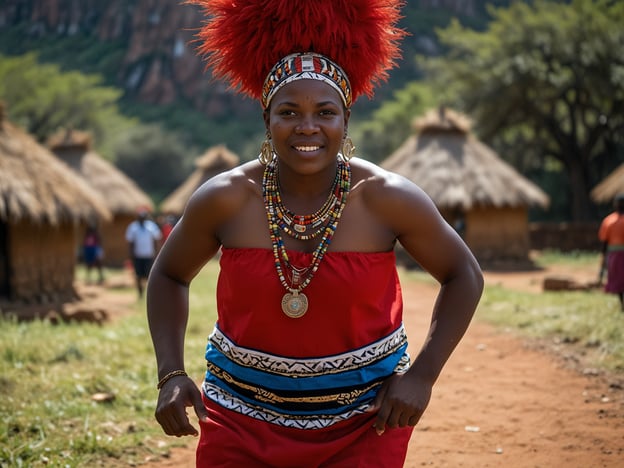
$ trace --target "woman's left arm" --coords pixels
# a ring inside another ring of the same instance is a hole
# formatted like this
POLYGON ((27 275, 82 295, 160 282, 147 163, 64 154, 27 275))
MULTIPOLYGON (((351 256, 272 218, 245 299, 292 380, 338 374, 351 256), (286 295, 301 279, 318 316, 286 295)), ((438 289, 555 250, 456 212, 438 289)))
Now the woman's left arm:
POLYGON ((378 200, 384 204, 383 219, 397 234, 397 239, 415 261, 440 283, 440 288, 432 313, 429 331, 426 340, 408 371, 404 374, 397 374, 387 380, 374 401, 373 408, 379 412, 374 426, 380 434, 387 427, 403 427, 417 424, 430 401, 432 388, 447 361, 466 331, 475 311, 483 290, 483 276, 477 260, 462 239, 444 219, 430 198, 418 187, 403 177, 390 174, 384 185, 383 193, 378 200))

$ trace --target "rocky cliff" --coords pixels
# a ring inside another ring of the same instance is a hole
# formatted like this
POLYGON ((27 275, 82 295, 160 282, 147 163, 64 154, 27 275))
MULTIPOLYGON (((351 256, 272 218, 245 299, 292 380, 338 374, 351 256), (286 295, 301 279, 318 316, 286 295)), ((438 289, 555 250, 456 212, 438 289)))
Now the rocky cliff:
POLYGON ((54 38, 78 35, 90 35, 100 41, 122 41, 127 45, 118 71, 117 86, 124 88, 129 95, 143 102, 158 104, 169 104, 181 98, 191 102, 193 107, 210 115, 219 115, 228 106, 246 106, 252 103, 235 99, 223 84, 212 81, 200 58, 196 55, 192 41, 196 30, 201 25, 202 17, 197 7, 170 0, 9 0, 0 3, 0 28, 22 24, 28 36, 42 38, 54 38))
MULTIPOLYGON (((240 99, 227 90, 225 84, 212 81, 201 60, 194 51, 193 37, 202 20, 202 15, 196 6, 184 4, 182 0, 6 0, 0 3, 0 29, 17 25, 24 25, 25 34, 31 37, 54 38, 79 35, 95 37, 100 41, 123 41, 127 46, 118 70, 117 86, 124 88, 129 95, 143 102, 158 104, 168 104, 180 99, 187 100, 195 108, 211 116, 217 116, 226 111, 233 112, 250 110, 253 104, 248 100, 240 99)), ((419 8, 430 9, 442 8, 451 13, 472 16, 475 12, 475 0, 418 0, 419 8)))

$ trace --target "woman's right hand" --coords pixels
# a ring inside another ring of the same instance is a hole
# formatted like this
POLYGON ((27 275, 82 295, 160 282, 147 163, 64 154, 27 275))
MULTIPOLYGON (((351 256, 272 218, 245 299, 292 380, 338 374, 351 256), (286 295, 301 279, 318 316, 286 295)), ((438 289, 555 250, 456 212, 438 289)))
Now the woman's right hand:
POLYGON ((155 413, 155 417, 167 435, 175 436, 179 437, 189 435, 196 436, 200 433, 190 422, 186 409, 188 407, 193 407, 200 421, 205 422, 208 420, 208 413, 203 403, 200 390, 190 377, 184 376, 177 376, 166 382, 160 390, 155 413))

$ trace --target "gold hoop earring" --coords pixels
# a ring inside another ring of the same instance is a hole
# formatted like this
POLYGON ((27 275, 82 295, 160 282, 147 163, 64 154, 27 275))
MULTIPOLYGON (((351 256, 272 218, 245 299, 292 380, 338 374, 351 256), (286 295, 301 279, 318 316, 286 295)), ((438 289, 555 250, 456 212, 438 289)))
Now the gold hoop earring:
POLYGON ((347 161, 351 159, 353 156, 355 152, 356 147, 355 147, 351 138, 347 135, 345 135, 342 146, 342 154, 343 158, 347 161))
POLYGON ((269 164, 273 158, 273 149, 270 136, 267 135, 266 139, 262 143, 259 156, 258 157, 259 161, 265 166, 269 164))

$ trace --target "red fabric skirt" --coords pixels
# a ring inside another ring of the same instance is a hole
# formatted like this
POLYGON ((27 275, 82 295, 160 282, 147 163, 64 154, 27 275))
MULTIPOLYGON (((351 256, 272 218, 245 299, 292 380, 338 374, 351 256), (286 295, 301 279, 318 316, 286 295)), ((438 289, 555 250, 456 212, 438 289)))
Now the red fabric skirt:
MULTIPOLYGON (((217 288, 218 326, 222 333, 237 346, 275 356, 295 359, 328 358, 355 351, 383 339, 397 330, 402 324, 402 295, 393 252, 366 253, 348 252, 327 252, 316 274, 304 291, 309 299, 309 310, 302 318, 294 319, 285 316, 281 309, 281 303, 285 290, 276 273, 272 251, 268 249, 226 249, 222 249, 221 268, 217 288)), ((240 468, 295 468, 344 467, 399 468, 403 466, 413 428, 388 429, 379 437, 373 427, 376 413, 359 413, 326 426, 312 429, 279 424, 225 407, 204 394, 204 403, 210 415, 209 421, 201 424, 201 434, 197 449, 197 468, 231 467, 240 468)), ((302 267, 311 264, 312 254, 289 250, 288 255, 294 265, 302 267)), ((256 381, 241 369, 236 381, 260 387, 264 382, 256 381)), ((318 392, 334 388, 330 381, 332 376, 340 377, 340 373, 331 372, 318 392)), ((362 386, 370 377, 367 372, 372 366, 361 364, 362 386)), ((307 408, 294 409, 295 415, 307 408)), ((266 411, 277 411, 269 406, 266 411)))
POLYGON ((287 428, 264 422, 222 408, 205 399, 203 399, 211 417, 209 423, 200 423, 201 433, 197 451, 197 468, 330 468, 399 468, 403 467, 413 427, 387 429, 380 437, 372 427, 376 414, 364 414, 320 430, 304 430, 287 428))

